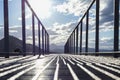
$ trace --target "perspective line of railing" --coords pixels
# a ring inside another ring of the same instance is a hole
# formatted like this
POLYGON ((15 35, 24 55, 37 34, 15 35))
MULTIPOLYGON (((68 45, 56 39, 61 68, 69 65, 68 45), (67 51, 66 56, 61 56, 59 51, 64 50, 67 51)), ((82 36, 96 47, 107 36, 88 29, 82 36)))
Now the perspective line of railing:
MULTIPOLYGON (((44 26, 36 14, 27 0, 21 0, 21 7, 22 11, 21 9, 22 15, 21 13, 22 19, 21 21, 22 25, 22 40, 23 44, 22 42, 23 47, 22 48, 22 52, 23 56, 24 56, 28 55, 26 53, 26 26, 25 11, 27 5, 30 10, 32 14, 32 31, 33 47, 33 55, 36 55, 35 42, 35 19, 37 19, 38 25, 38 42, 39 52, 36 52, 40 54, 39 55, 43 54, 43 55, 47 53, 49 53, 49 35, 44 26), (42 35, 41 33, 42 30, 42 35), (42 38, 42 42, 41 40, 42 38)), ((8 20, 9 16, 8 14, 9 14, 8 4, 8 0, 3 0, 4 2, 4 40, 5 38, 4 45, 4 54, 6 58, 9 58, 10 54, 9 53, 9 18, 8 20)))
MULTIPOLYGON (((87 53, 85 54, 89 53, 88 49, 88 45, 89 37, 88 39, 89 35, 88 37, 89 31, 89 22, 90 24, 89 19, 90 14, 89 12, 94 3, 96 2, 96 13, 95 22, 96 20, 95 27, 95 52, 96 54, 94 55, 99 55, 96 53, 99 53, 99 23, 100 7, 100 0, 93 0, 86 11, 83 15, 82 17, 73 31, 69 37, 64 47, 64 52, 66 53, 77 54, 81 54, 83 53, 82 50, 82 43, 83 43, 82 39, 83 35, 83 20, 86 16, 86 23, 85 28, 86 26, 86 32, 85 30, 86 34, 85 45, 85 51, 84 53, 87 53), (80 41, 79 43, 81 44, 78 44, 78 42, 79 40, 80 41), (79 46, 80 48, 78 51, 79 46), (79 37, 81 38, 78 38, 79 37)), ((112 0, 114 1, 113 5, 114 3, 114 55, 112 56, 117 57, 119 56, 117 55, 119 54, 115 53, 119 51, 119 7, 120 3, 119 5, 119 0, 112 0)))

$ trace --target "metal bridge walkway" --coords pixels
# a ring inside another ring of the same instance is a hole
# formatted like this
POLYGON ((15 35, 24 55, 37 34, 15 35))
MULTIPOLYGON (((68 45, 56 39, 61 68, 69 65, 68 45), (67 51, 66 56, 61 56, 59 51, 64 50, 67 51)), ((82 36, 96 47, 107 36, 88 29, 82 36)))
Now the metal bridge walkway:
POLYGON ((77 55, 61 54, 50 54, 52 55, 41 56, 39 59, 39 56, 25 56, 27 57, 18 56, 14 57, 12 56, 9 58, 5 60, 4 59, 6 58, 0 58, 0 80, 120 80, 120 58, 105 57, 99 56, 88 56, 80 55, 82 56, 77 55))

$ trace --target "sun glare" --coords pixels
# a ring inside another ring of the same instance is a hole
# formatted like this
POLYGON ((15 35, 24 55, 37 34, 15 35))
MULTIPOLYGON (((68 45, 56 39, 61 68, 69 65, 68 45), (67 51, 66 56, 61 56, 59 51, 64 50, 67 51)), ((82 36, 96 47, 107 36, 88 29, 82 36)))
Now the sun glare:
POLYGON ((34 10, 40 18, 45 19, 45 18, 49 18, 51 15, 51 10, 50 12, 51 5, 52 5, 50 0, 30 0, 30 3, 34 10))

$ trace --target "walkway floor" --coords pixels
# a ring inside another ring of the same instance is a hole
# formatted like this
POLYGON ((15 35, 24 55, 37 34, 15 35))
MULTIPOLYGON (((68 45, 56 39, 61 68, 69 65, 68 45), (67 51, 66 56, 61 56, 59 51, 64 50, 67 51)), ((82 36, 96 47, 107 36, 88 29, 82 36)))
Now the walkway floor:
POLYGON ((0 57, 0 80, 120 80, 120 58, 104 57, 97 56, 99 57, 93 56, 75 55, 67 55, 63 54, 59 55, 55 54, 50 54, 52 55, 41 56, 39 59, 38 56, 28 56, 24 57, 20 56, 19 57, 15 56, 13 58, 13 56, 8 59, 7 59, 0 57))

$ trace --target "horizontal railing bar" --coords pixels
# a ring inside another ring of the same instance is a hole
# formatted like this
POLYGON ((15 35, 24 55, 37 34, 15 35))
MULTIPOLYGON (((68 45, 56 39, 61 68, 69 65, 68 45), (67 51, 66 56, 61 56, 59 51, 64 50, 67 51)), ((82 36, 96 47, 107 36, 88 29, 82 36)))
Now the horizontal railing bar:
MULTIPOLYGON (((83 16, 80 20, 76 27, 75 27, 73 31, 70 35, 69 37, 73 34, 76 29, 84 18, 85 16, 92 6, 94 4, 95 0, 93 0, 88 8, 85 12, 83 16)), ((67 39, 67 41, 68 41, 68 40, 67 39)))
POLYGON ((25 0, 27 5, 28 5, 28 6, 33 13, 34 15, 40 23, 43 28, 44 26, 44 30, 45 29, 44 25, 42 23, 39 19, 37 15, 29 3, 28 0, 25 0))
POLYGON ((85 16, 92 6, 94 4, 95 0, 93 0, 88 8, 85 12, 83 16, 80 20, 77 26, 79 25, 85 16))

